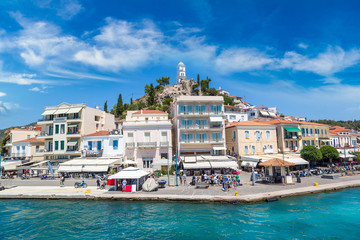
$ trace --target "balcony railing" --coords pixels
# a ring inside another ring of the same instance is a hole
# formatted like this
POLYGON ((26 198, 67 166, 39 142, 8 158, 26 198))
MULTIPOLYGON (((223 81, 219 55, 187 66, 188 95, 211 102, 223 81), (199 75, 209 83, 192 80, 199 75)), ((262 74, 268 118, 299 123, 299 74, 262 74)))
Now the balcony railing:
POLYGON ((126 145, 126 147, 130 148, 135 147, 135 143, 133 142, 127 142, 126 145))
POLYGON ((160 147, 169 147, 169 142, 167 141, 163 141, 165 142, 160 142, 160 147))
POLYGON ((53 136, 53 132, 42 132, 41 131, 40 136, 53 136))
POLYGON ((156 142, 138 142, 137 145, 139 147, 156 147, 156 142))

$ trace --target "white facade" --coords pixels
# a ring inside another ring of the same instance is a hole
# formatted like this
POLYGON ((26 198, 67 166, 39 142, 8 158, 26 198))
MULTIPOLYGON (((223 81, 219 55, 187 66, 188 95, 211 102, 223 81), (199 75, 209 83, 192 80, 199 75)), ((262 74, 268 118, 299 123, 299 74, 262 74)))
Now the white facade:
POLYGON ((184 63, 180 62, 179 63, 177 67, 177 84, 181 83, 182 80, 186 80, 186 69, 184 63))
POLYGON ((168 118, 168 114, 157 110, 142 110, 140 111, 128 111, 126 119, 123 125, 123 131, 125 146, 125 161, 135 161, 138 167, 142 169, 158 169, 162 166, 167 166, 167 162, 172 163, 172 145, 171 122, 168 118))
POLYGON ((226 90, 221 88, 221 87, 220 85, 218 90, 217 88, 217 91, 218 93, 223 95, 228 96, 230 95, 229 91, 226 90))
POLYGON ((123 135, 115 135, 117 134, 112 135, 108 133, 108 134, 104 133, 104 135, 96 136, 84 136, 82 139, 82 156, 85 157, 117 157, 122 158, 124 154, 124 146, 123 135))
POLYGON ((222 96, 179 96, 175 101, 172 109, 174 134, 177 154, 181 156, 184 155, 198 155, 202 154, 207 155, 225 155, 225 142, 224 113, 224 101, 222 96))
POLYGON ((42 128, 41 135, 38 137, 45 140, 45 148, 44 155, 46 160, 58 160, 62 161, 81 156, 81 138, 86 135, 102 130, 111 130, 115 127, 114 120, 114 116, 111 114, 98 109, 88 107, 84 104, 71 104, 63 103, 59 105, 51 107, 46 107, 43 114, 44 118, 38 122, 42 128))
POLYGON ((248 115, 245 111, 238 107, 231 106, 225 105, 224 108, 224 117, 229 123, 243 121, 248 121, 248 115))
POLYGON ((8 142, 5 146, 8 150, 9 157, 14 159, 15 158, 17 159, 26 157, 23 151, 18 151, 18 149, 14 149, 14 143, 15 143, 22 140, 29 139, 36 137, 40 134, 40 130, 35 128, 31 129, 27 128, 16 128, 11 130, 9 134, 10 138, 8 142), (13 154, 16 153, 16 155, 13 154), (22 157, 19 156, 21 155, 22 157))

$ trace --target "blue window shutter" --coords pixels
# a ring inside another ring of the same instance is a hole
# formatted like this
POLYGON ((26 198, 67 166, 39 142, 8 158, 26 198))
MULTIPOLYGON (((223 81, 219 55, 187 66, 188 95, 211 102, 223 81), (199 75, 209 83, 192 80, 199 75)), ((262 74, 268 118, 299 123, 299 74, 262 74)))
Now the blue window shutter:
POLYGON ((206 105, 202 105, 201 108, 204 113, 206 110, 206 105))
POLYGON ((204 140, 207 140, 207 133, 204 133, 203 137, 204 135, 204 140))
POLYGON ((89 150, 92 150, 92 141, 88 141, 88 144, 89 150))
POLYGON ((203 122, 203 123, 206 127, 207 124, 207 121, 208 120, 204 119, 203 122))

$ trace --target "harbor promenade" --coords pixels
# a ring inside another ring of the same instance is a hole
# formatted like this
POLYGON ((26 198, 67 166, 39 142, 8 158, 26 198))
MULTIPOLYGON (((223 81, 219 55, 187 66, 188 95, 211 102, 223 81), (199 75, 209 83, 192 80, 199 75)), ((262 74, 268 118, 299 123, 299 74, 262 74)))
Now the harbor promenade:
MULTIPOLYGON (((93 182, 87 181, 89 188, 75 189, 70 179, 64 187, 56 186, 57 180, 42 181, 42 185, 35 185, 36 180, 19 180, 22 185, 19 184, 15 187, 0 191, 0 199, 83 199, 106 200, 158 201, 186 201, 209 202, 228 202, 249 203, 265 201, 266 199, 275 197, 279 198, 291 197, 328 191, 332 191, 355 187, 360 187, 360 175, 338 177, 338 179, 324 179, 318 176, 308 177, 302 178, 302 182, 291 185, 257 183, 252 186, 247 173, 242 173, 242 178, 247 180, 242 181, 243 186, 232 188, 228 191, 222 191, 221 186, 211 186, 207 189, 198 189, 193 186, 166 187, 155 192, 145 192, 127 193, 102 190, 96 189, 95 180, 93 182), (314 187, 314 182, 320 183, 318 187, 314 187), (234 195, 237 191, 237 196, 234 195)), ((2 180, 2 186, 7 184, 2 180)), ((13 179, 13 183, 19 181, 13 179)))

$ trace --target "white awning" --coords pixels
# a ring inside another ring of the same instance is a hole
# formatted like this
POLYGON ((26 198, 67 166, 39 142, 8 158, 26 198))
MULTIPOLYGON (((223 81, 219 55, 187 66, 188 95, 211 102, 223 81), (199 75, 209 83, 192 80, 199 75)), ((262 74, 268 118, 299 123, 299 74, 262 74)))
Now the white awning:
POLYGON ((82 167, 82 172, 107 172, 109 167, 108 165, 84 165, 83 169, 82 167))
POLYGON ((203 162, 189 163, 183 163, 184 170, 185 169, 211 169, 211 167, 210 163, 206 161, 201 161, 203 162))
POLYGON ((136 165, 136 162, 133 160, 126 160, 125 159, 124 164, 129 164, 136 165))
POLYGON ((247 161, 258 162, 262 159, 260 157, 250 156, 241 156, 241 160, 243 161, 247 161))
POLYGON ((81 112, 79 111, 83 108, 82 107, 78 107, 76 108, 72 108, 67 112, 68 114, 72 113, 76 113, 81 112))
POLYGON ((46 111, 41 114, 42 115, 51 115, 55 113, 57 111, 55 110, 44 110, 46 111))
POLYGON ((215 117, 210 117, 210 122, 222 122, 223 118, 218 116, 213 116, 215 117))
POLYGON ((268 111, 270 112, 268 112, 270 116, 275 117, 277 115, 275 113, 268 111))
POLYGON ((227 149, 223 146, 213 146, 213 150, 225 150, 227 149))
POLYGON ((210 163, 212 168, 236 168, 234 169, 238 168, 238 164, 234 161, 211 161, 210 163))
POLYGON ((266 111, 260 111, 262 110, 259 111, 261 115, 265 116, 269 116, 270 114, 266 111))
POLYGON ((257 166, 257 162, 251 161, 242 161, 241 166, 244 167, 256 167, 257 166))
POLYGON ((188 163, 196 163, 196 157, 194 156, 180 156, 180 159, 185 162, 188 163))
POLYGON ((76 165, 70 166, 72 165, 66 165, 62 166, 60 165, 58 169, 58 172, 82 172, 82 166, 80 165, 76 165))
POLYGON ((115 174, 110 176, 109 179, 138 179, 145 176, 149 175, 149 173, 143 170, 141 170, 138 168, 132 167, 128 167, 119 172, 115 174))
POLYGON ((21 161, 5 161, 7 162, 2 161, 1 163, 1 167, 3 167, 4 171, 13 171, 17 170, 17 166, 20 166, 21 165, 21 161))
POLYGON ((355 158, 355 155, 349 154, 348 153, 345 155, 342 153, 340 153, 339 156, 340 158, 345 159, 346 156, 347 160, 349 158, 355 158))
POLYGON ((77 127, 79 126, 75 124, 72 124, 68 125, 68 127, 77 127))
POLYGON ((56 110, 57 111, 53 114, 64 114, 68 112, 70 110, 68 109, 60 109, 56 110))
POLYGON ((75 140, 70 140, 72 141, 67 142, 67 146, 75 146, 79 143, 75 140))
POLYGON ((309 162, 301 158, 288 158, 284 160, 295 164, 296 165, 308 165, 309 163, 309 162))

